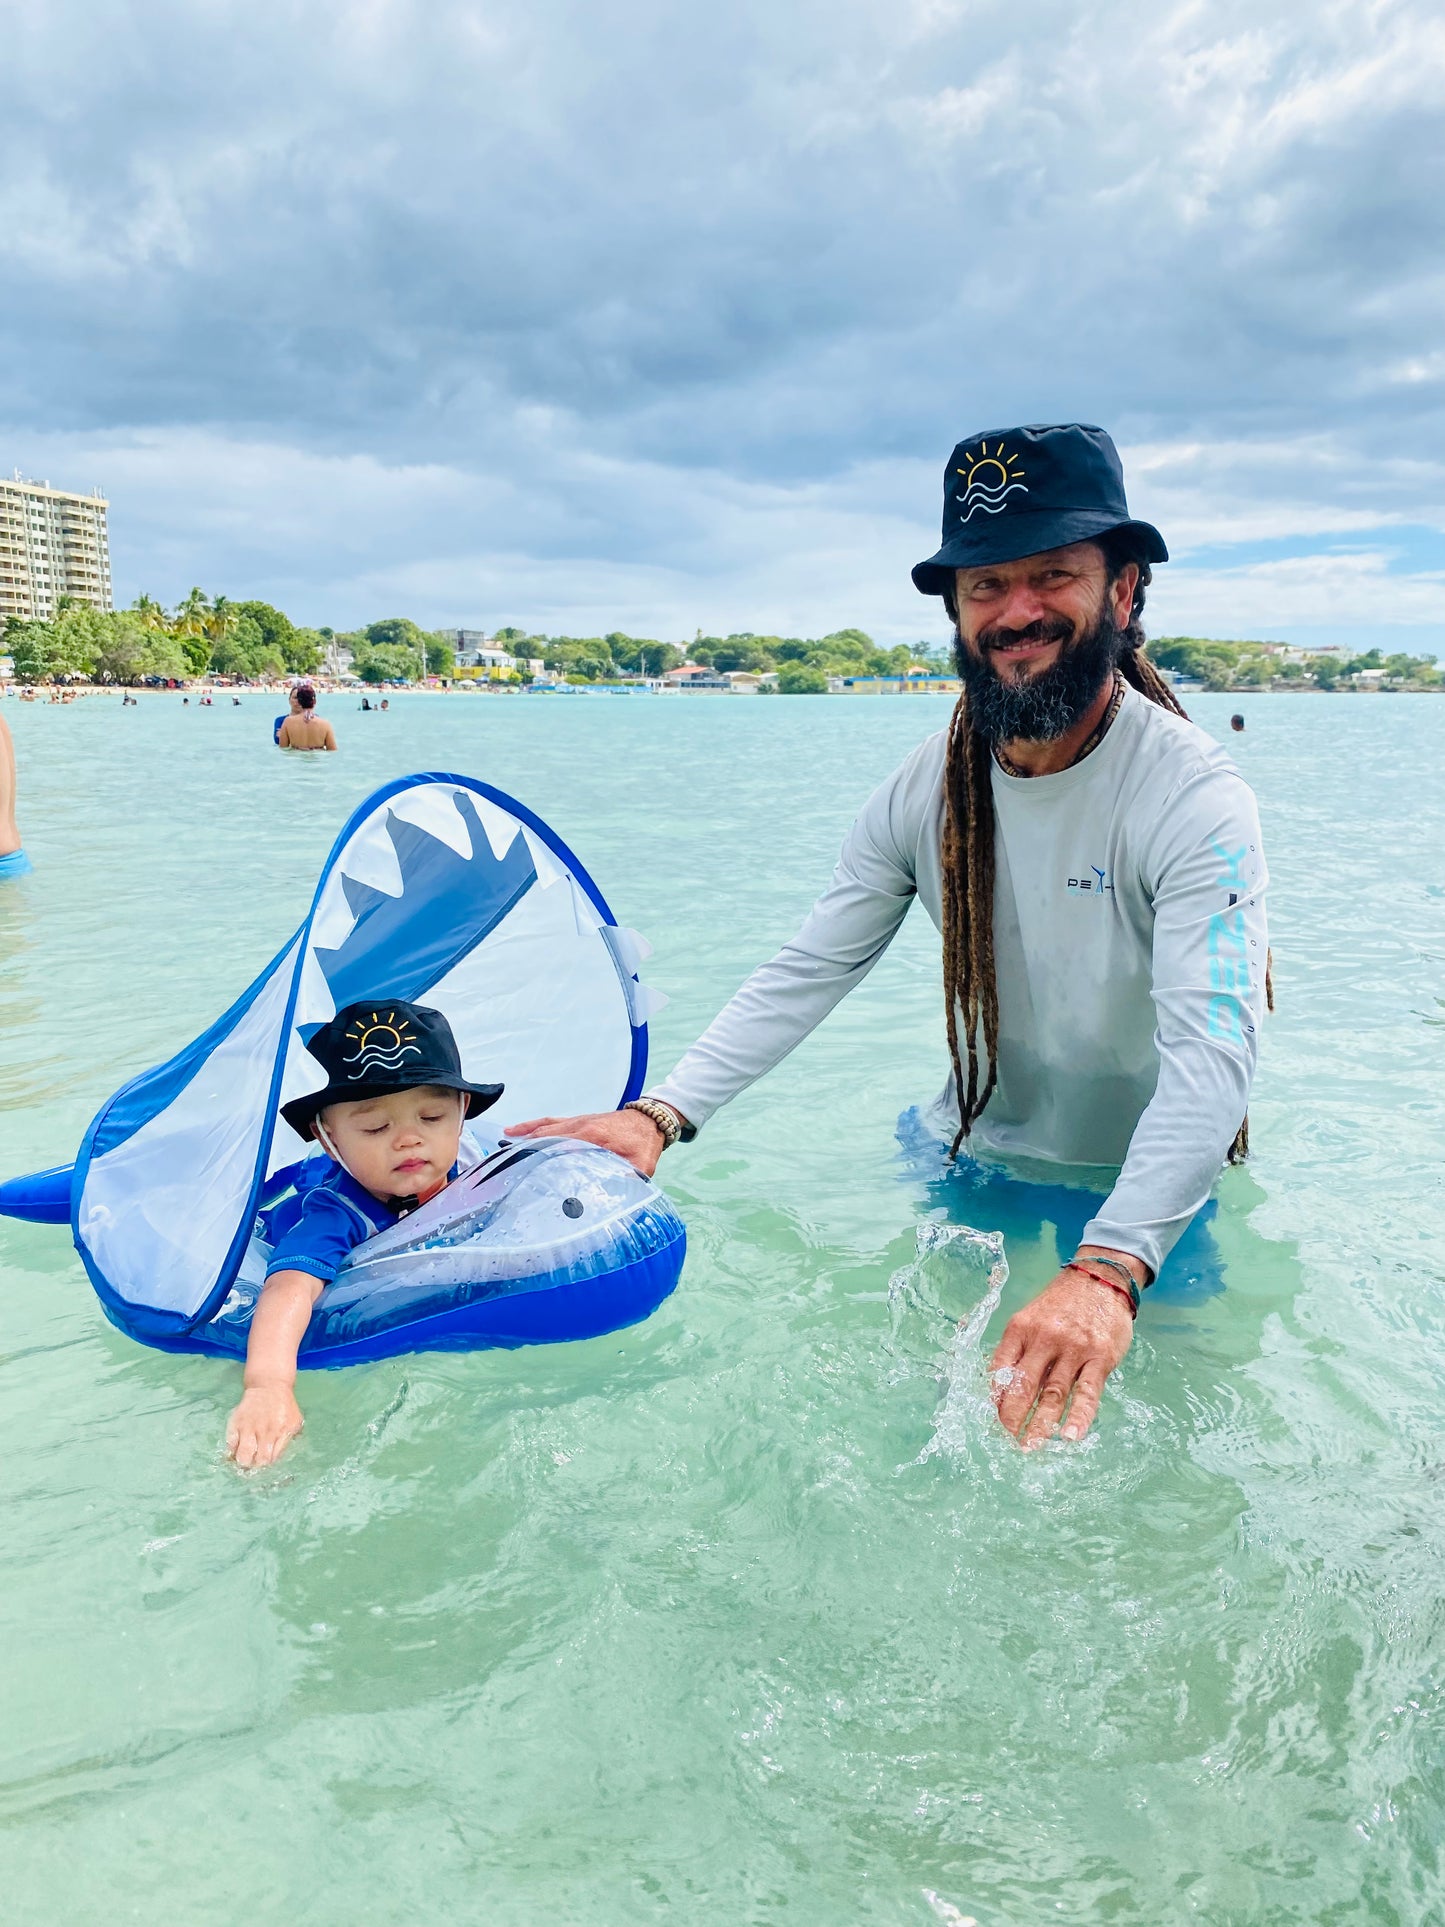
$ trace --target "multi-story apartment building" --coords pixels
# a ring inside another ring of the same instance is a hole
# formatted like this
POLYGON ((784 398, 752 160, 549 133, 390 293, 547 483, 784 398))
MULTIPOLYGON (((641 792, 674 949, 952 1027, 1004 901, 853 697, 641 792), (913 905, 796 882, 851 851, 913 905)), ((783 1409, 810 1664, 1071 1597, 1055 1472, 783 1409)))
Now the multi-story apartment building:
POLYGON ((61 596, 72 596, 106 612, 113 608, 107 524, 108 502, 98 494, 82 495, 52 488, 49 484, 22 480, 18 470, 11 480, 0 480, 0 627, 11 614, 24 619, 49 620, 61 596))

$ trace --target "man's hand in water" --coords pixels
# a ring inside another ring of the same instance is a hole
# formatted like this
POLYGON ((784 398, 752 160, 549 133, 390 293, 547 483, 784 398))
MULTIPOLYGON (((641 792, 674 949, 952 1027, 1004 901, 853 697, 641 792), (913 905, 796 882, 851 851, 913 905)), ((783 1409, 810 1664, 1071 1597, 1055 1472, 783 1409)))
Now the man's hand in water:
POLYGON ((248 1387, 230 1417, 226 1435, 227 1454, 243 1469, 273 1464, 303 1427, 303 1418, 291 1387, 285 1384, 262 1384, 248 1387))
MULTIPOLYGON (((1096 1415, 1106 1379, 1126 1354, 1133 1337, 1133 1320, 1123 1294, 1073 1270, 1062 1270, 1036 1298, 1011 1317, 993 1357, 994 1399, 1001 1422, 1027 1450, 1042 1445, 1057 1433, 1068 1409, 1061 1436, 1070 1441, 1082 1438, 1096 1415)), ((1133 1255, 1113 1252, 1107 1254, 1128 1264, 1141 1286, 1148 1282, 1148 1271, 1133 1255)), ((1087 1260, 1089 1247, 1078 1254, 1087 1260)))
POLYGON ((602 1146, 627 1160, 645 1177, 653 1176, 664 1146, 663 1133, 644 1113, 634 1110, 620 1110, 614 1112, 563 1117, 544 1117, 505 1126, 505 1135, 509 1138, 537 1136, 572 1137, 602 1146))

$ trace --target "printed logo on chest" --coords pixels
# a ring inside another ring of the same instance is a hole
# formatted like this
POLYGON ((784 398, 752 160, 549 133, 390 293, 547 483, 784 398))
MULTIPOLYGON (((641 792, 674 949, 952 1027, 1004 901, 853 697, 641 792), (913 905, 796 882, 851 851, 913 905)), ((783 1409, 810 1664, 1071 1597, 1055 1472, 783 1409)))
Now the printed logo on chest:
POLYGON ((1080 874, 1068 876, 1066 887, 1067 892, 1076 897, 1094 900, 1114 896, 1114 885, 1112 877, 1105 867, 1094 865, 1083 866, 1080 874))

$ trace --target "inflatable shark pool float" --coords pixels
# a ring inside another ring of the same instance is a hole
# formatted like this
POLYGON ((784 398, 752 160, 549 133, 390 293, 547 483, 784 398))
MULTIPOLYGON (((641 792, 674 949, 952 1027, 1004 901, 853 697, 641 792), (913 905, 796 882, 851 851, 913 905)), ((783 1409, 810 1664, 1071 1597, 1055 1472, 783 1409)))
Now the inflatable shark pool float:
MULTIPOLYGON (((74 1164, 0 1184, 0 1213, 69 1224, 106 1316, 129 1335, 161 1349, 242 1356, 266 1260, 265 1210, 288 1191, 312 1147, 290 1131, 278 1107, 325 1081, 305 1042, 342 1007, 364 998, 406 998, 445 1012, 469 1076, 505 1083, 508 1116, 564 1115, 613 1109, 641 1092, 647 1061, 646 1017, 658 1001, 636 975, 647 946, 617 923, 587 872, 549 827, 513 799, 466 776, 424 773, 389 784, 359 807, 326 860, 307 919, 240 999, 191 1046, 118 1090, 89 1126, 74 1164)), ((300 1366, 341 1365, 418 1349, 505 1346, 591 1337, 644 1319, 675 1287, 685 1252, 685 1230, 664 1193, 611 1153, 568 1139, 505 1141, 403 1220, 360 1245, 318 1300, 299 1355, 300 1366)))

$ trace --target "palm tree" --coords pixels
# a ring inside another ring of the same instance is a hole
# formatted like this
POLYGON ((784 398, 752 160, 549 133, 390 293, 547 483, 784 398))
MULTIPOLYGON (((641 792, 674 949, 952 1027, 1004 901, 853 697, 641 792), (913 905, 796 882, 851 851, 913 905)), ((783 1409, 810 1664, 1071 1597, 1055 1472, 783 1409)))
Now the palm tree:
POLYGON ((215 598, 204 625, 205 632, 213 643, 220 643, 234 633, 240 619, 231 600, 223 595, 215 598))
POLYGON ((137 598, 133 606, 141 619, 143 626, 152 631, 167 632, 169 628, 165 610, 159 602, 142 592, 137 598))
POLYGON ((174 622, 175 633, 185 636, 198 636, 205 633, 207 619, 211 612, 210 602, 204 591, 197 587, 193 587, 186 599, 176 608, 174 622))

